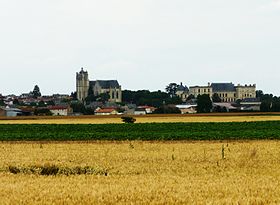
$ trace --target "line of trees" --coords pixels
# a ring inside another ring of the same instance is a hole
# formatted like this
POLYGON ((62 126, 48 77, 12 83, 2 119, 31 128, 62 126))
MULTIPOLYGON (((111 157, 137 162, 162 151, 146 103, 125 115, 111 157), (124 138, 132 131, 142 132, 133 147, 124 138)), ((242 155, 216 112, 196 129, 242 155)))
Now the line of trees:
POLYGON ((256 96, 261 100, 261 105, 260 110, 263 112, 280 112, 280 97, 275 96, 272 94, 264 94, 263 91, 260 90, 256 92, 256 96))

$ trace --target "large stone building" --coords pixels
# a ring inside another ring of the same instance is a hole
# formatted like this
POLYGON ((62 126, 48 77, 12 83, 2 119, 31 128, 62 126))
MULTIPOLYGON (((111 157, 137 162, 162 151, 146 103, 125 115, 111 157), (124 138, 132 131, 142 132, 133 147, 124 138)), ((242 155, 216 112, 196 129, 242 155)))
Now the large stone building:
POLYGON ((118 82, 117 80, 102 80, 90 81, 88 77, 88 72, 83 70, 83 68, 82 67, 81 71, 76 73, 76 85, 77 99, 81 101, 86 100, 84 99, 88 96, 89 90, 91 88, 95 96, 105 93, 109 94, 110 98, 109 97, 109 102, 121 102, 122 100, 122 92, 121 87, 118 82))
POLYGON ((248 98, 256 98, 256 84, 250 85, 245 85, 243 86, 239 84, 236 86, 232 83, 212 83, 211 85, 209 82, 207 86, 193 86, 188 89, 185 86, 184 91, 184 92, 180 91, 177 93, 183 100, 187 98, 187 96, 193 95, 195 98, 199 95, 207 94, 211 97, 216 93, 220 98, 223 102, 234 102, 238 100, 242 100, 248 98))

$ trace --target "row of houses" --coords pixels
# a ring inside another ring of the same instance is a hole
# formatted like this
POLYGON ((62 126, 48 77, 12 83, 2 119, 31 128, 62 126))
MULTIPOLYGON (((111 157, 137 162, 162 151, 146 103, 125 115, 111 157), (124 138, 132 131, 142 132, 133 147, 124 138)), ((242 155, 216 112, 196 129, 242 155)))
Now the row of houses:
POLYGON ((35 112, 38 111, 45 109, 49 110, 52 115, 57 116, 66 116, 72 114, 73 112, 70 106, 52 106, 35 108, 29 107, 12 107, 6 106, 4 107, 0 107, 0 116, 10 117, 23 116, 29 116, 34 115, 35 112))

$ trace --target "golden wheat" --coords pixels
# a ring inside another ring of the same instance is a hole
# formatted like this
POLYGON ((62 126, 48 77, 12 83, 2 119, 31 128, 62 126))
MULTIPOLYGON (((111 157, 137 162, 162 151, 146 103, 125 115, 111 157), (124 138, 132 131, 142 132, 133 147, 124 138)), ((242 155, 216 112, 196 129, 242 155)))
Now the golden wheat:
POLYGON ((276 141, 218 142, 149 142, 134 141, 130 142, 95 142, 81 143, 77 142, 49 143, 0 143, 0 194, 1 204, 280 204, 280 198, 280 142, 276 141), (13 166, 21 166, 26 167, 35 165, 39 166, 47 164, 66 167, 85 166, 97 167, 108 170, 108 175, 69 175, 43 176, 36 174, 11 174, 6 167, 13 166), (224 160, 222 154, 222 147, 224 147, 224 160))
MULTIPOLYGON (((249 116, 226 116, 228 115, 222 116, 209 116, 181 115, 183 116, 177 115, 172 116, 164 115, 156 115, 154 116, 134 116, 136 119, 136 123, 145 123, 178 122, 233 122, 256 121, 276 121, 280 120, 280 116, 275 115, 267 116, 269 115, 257 116, 253 116, 255 115, 249 116)), ((40 117, 32 119, 27 118, 3 119, 0 120, 0 124, 99 124, 118 123, 122 123, 121 117, 111 116, 113 117, 97 117, 78 117, 60 118, 62 117, 54 118, 55 117, 47 118, 40 118, 40 117)))

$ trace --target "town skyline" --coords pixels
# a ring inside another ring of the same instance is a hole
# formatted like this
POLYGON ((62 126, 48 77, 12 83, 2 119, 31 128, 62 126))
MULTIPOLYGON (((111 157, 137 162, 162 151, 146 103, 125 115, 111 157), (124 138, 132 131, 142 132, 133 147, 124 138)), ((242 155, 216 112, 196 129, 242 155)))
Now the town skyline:
POLYGON ((134 90, 163 90, 169 82, 183 83, 188 86, 205 85, 209 82, 232 82, 236 84, 257 84, 257 89, 280 96, 280 92, 278 79, 280 74, 280 63, 278 55, 280 51, 280 29, 278 25, 280 20, 280 0, 248 0, 224 1, 220 0, 206 1, 175 0, 171 2, 166 0, 148 0, 138 1, 122 0, 118 1, 110 0, 101 1, 93 0, 85 0, 77 1, 71 0, 51 1, 43 2, 34 0, 18 1, 19 0, 1 2, 0 12, 1 34, 0 42, 1 46, 0 51, 1 56, 0 67, 1 72, 0 91, 3 95, 12 94, 19 94, 29 92, 36 83, 40 86, 42 93, 46 95, 56 93, 69 94, 75 90, 75 74, 82 66, 89 72, 92 80, 103 79, 114 79, 119 81, 123 89, 134 90))

